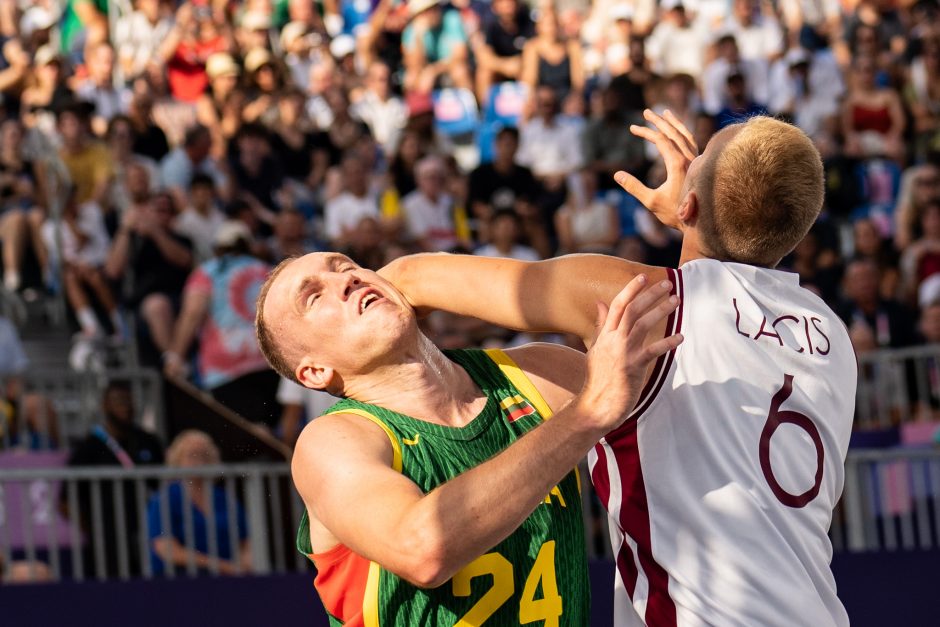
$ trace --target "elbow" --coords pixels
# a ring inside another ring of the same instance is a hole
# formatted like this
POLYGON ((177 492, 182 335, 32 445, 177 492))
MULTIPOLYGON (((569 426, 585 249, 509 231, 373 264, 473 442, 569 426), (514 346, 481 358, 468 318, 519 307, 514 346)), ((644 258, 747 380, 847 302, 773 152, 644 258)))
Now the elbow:
POLYGON ((413 541, 404 543, 405 562, 398 575, 413 585, 423 589, 431 589, 439 587, 448 581, 459 569, 448 552, 447 543, 441 535, 432 531, 424 530, 423 532, 410 535, 413 541))

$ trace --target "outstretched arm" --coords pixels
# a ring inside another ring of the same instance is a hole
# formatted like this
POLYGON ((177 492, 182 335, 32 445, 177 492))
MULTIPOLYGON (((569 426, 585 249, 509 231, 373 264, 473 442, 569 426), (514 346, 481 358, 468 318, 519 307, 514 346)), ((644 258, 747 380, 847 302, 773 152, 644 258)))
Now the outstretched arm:
POLYGON ((534 332, 562 332, 576 335, 589 344, 594 334, 597 302, 607 304, 629 281, 642 272, 652 281, 666 279, 666 269, 645 266, 618 258, 599 255, 572 255, 536 262, 526 262, 509 259, 443 254, 425 254, 400 258, 380 270, 380 274, 394 284, 417 310, 442 310, 475 317, 504 327, 534 332))
POLYGON ((678 300, 668 297, 668 289, 658 283, 644 290, 645 277, 637 277, 611 304, 609 313, 603 305, 597 342, 589 353, 584 388, 567 407, 491 459, 426 493, 404 475, 390 468, 394 457, 390 442, 380 428, 357 417, 341 414, 324 416, 308 424, 300 438, 291 465, 294 480, 312 518, 330 533, 334 542, 314 542, 315 551, 328 550, 338 542, 416 585, 436 588, 477 557, 510 535, 602 436, 623 423, 638 398, 647 364, 679 344, 680 335, 649 342, 648 331, 676 308, 678 300))

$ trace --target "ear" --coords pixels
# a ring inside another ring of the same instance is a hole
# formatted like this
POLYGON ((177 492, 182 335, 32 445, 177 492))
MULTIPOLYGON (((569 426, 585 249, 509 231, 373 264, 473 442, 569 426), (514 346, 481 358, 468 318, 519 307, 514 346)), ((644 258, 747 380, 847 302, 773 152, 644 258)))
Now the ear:
POLYGON ((327 389, 334 377, 334 370, 328 366, 322 366, 314 364, 311 360, 305 358, 298 366, 295 372, 295 375, 300 383, 304 387, 321 390, 327 389))
POLYGON ((699 212, 699 205, 697 195, 694 190, 689 190, 681 202, 676 213, 680 225, 693 226, 697 220, 699 212))

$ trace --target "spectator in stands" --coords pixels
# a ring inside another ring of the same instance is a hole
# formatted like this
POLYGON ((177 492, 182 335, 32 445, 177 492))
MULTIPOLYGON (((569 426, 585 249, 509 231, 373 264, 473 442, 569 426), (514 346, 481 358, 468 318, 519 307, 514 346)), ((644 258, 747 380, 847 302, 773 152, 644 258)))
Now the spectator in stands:
POLYGON ((537 89, 535 98, 536 104, 536 115, 520 127, 520 144, 516 159, 519 164, 528 167, 544 187, 545 193, 539 203, 549 216, 565 201, 567 177, 582 167, 584 161, 578 128, 560 118, 559 102, 552 87, 542 86, 537 89))
POLYGON ((66 0, 60 27, 60 37, 62 50, 67 53, 80 53, 86 46, 90 46, 106 41, 108 34, 108 10, 109 4, 107 0, 66 0))
POLYGON ((535 94, 538 87, 547 86, 554 90, 559 100, 563 101, 570 96, 574 98, 583 98, 585 75, 580 41, 576 39, 566 39, 560 31, 557 12, 551 3, 544 3, 539 11, 539 16, 535 26, 536 35, 524 44, 520 80, 528 86, 530 94, 535 94))
POLYGON ((247 93, 248 99, 242 114, 244 122, 258 122, 269 123, 276 110, 274 106, 278 93, 283 87, 281 72, 273 56, 266 48, 257 47, 249 50, 245 56, 244 64, 248 88, 247 93))
POLYGON ((857 158, 887 157, 903 164, 906 149, 903 140, 903 134, 906 122, 900 96, 894 88, 879 86, 876 82, 876 71, 875 60, 870 57, 862 57, 854 61, 850 86, 842 105, 842 132, 845 138, 845 155, 857 158))
POLYGON ((794 48, 772 66, 768 91, 768 109, 772 114, 787 117, 813 139, 822 154, 826 157, 832 156, 834 149, 834 137, 842 126, 838 118, 840 100, 845 87, 839 69, 831 55, 812 54, 801 48, 794 48))
POLYGON ((914 147, 915 156, 920 159, 925 158, 929 152, 940 152, 940 33, 923 39, 921 54, 913 59, 903 94, 905 102, 913 117, 914 147))
POLYGON ((594 187, 604 191, 620 189, 612 176, 618 171, 626 171, 641 177, 645 175, 646 165, 644 141, 630 132, 630 124, 642 124, 642 116, 630 117, 626 115, 618 90, 609 86, 601 91, 601 108, 600 115, 590 120, 582 135, 582 148, 586 167, 593 171, 600 184, 595 183, 594 187))
MULTIPOLYGON (((168 350, 175 318, 179 309, 183 286, 193 263, 192 244, 187 238, 172 232, 172 222, 176 213, 174 196, 162 191, 142 205, 124 213, 105 266, 105 272, 111 280, 125 280, 124 303, 145 325, 144 330, 158 355, 168 350)), ((145 354, 144 358, 151 362, 153 358, 145 354)))
POLYGON ((468 65, 467 37, 458 12, 452 9, 443 9, 439 0, 412 0, 407 4, 410 20, 402 35, 405 71, 404 88, 428 94, 437 86, 440 79, 446 77, 454 87, 472 90, 473 86, 468 65))
POLYGON ((476 249, 473 254, 480 256, 509 258, 526 261, 535 261, 542 259, 536 250, 530 247, 519 243, 522 232, 520 216, 514 211, 510 209, 502 209, 495 212, 490 216, 487 231, 489 235, 489 243, 476 249))
POLYGON ((40 230, 45 217, 44 205, 45 195, 41 167, 24 157, 23 148, 24 131, 21 123, 15 117, 0 123, 0 243, 2 247, 3 287, 14 292, 21 288, 26 252, 31 248, 38 259, 40 267, 46 267, 46 250, 42 242, 40 230))
POLYGON ((75 87, 76 97, 94 105, 94 116, 92 120, 92 128, 98 136, 105 134, 109 122, 114 116, 127 113, 131 97, 130 89, 113 83, 115 59, 115 52, 109 43, 103 42, 87 49, 85 66, 89 76, 75 87))
POLYGON ((767 85, 768 63, 763 60, 746 60, 741 57, 736 39, 733 35, 724 35, 716 43, 717 57, 705 67, 702 77, 703 106, 710 115, 717 116, 729 103, 729 99, 733 96, 729 92, 729 78, 734 75, 742 75, 746 89, 743 95, 745 100, 756 103, 766 104, 768 100, 767 85))
POLYGON ((324 234, 332 249, 339 249, 350 243, 354 232, 364 218, 379 218, 379 210, 376 198, 369 188, 368 173, 361 159, 354 156, 348 156, 343 161, 341 167, 342 190, 338 195, 327 201, 324 211, 324 234))
POLYGON ((688 74, 697 79, 701 75, 709 41, 707 28, 702 20, 693 20, 683 0, 663 0, 660 6, 664 12, 661 19, 653 29, 646 43, 646 53, 651 62, 653 71, 663 75, 668 75, 680 73, 688 74))
POLYGON ((213 244, 216 233, 226 219, 225 213, 220 209, 214 179, 204 174, 196 174, 192 179, 189 188, 188 203, 185 209, 174 219, 174 231, 185 237, 192 243, 196 263, 202 263, 213 256, 213 244))
POLYGON ((116 211, 120 212, 131 203, 131 193, 127 186, 127 171, 130 167, 138 165, 146 170, 148 182, 155 182, 159 180, 159 170, 155 161, 146 156, 135 154, 133 148, 136 141, 134 128, 130 118, 124 115, 118 115, 113 117, 108 125, 107 138, 110 155, 114 168, 114 177, 111 186, 107 205, 101 207, 108 216, 112 226, 116 225, 116 216, 111 215, 116 211))
POLYGON ((801 283, 805 287, 820 295, 827 303, 835 303, 839 300, 840 285, 843 279, 844 269, 837 252, 827 245, 819 227, 815 225, 807 234, 794 250, 786 265, 799 274, 801 283))
POLYGON ((268 212, 276 213, 279 208, 275 200, 277 194, 284 182, 284 170, 280 160, 272 153, 269 134, 265 127, 257 123, 245 123, 236 136, 228 162, 228 170, 231 174, 229 181, 232 186, 228 196, 250 198, 258 202, 268 212))
MULTIPOLYGON (((251 572, 252 568, 251 552, 246 513, 238 501, 231 503, 223 485, 205 477, 192 477, 172 482, 165 488, 165 492, 155 493, 150 499, 147 510, 147 525, 151 550, 151 563, 153 575, 160 576, 171 570, 182 571, 192 562, 199 573, 217 572, 225 576, 251 572), (187 520, 191 516, 191 536, 187 531, 187 520), (164 528, 165 520, 169 528, 164 528)), ((189 428, 176 436, 166 451, 167 466, 175 468, 195 468, 220 465, 221 461, 219 449, 207 433, 189 428)))
POLYGON ((114 173, 114 165, 104 144, 94 139, 89 129, 89 106, 84 103, 70 103, 60 110, 57 117, 58 127, 62 143, 60 155, 77 190, 77 202, 81 204, 93 200, 101 206, 105 205, 114 173))
POLYGON ((165 63, 167 80, 171 94, 176 99, 185 103, 195 103, 208 86, 209 78, 206 72, 206 63, 213 53, 229 51, 230 45, 229 26, 213 12, 210 4, 199 4, 184 2, 177 8, 173 27, 161 45, 158 57, 165 63))
POLYGON ((227 180, 214 159, 210 156, 212 145, 212 138, 208 128, 201 126, 193 126, 186 134, 182 145, 171 151, 162 161, 160 166, 162 186, 173 194, 179 205, 185 204, 185 192, 189 187, 195 174, 200 173, 210 176, 214 180, 217 189, 224 189, 227 184, 227 180))
POLYGON ((181 377, 187 373, 186 364, 190 349, 198 337, 197 362, 200 385, 218 401, 249 420, 274 427, 281 411, 275 400, 278 377, 268 366, 257 345, 254 335, 255 298, 270 269, 268 265, 251 256, 251 235, 246 226, 238 221, 228 221, 220 228, 215 237, 215 257, 197 267, 186 282, 181 312, 175 326, 169 348, 164 354, 164 372, 170 377, 181 377))
POLYGON ((536 32, 529 14, 529 8, 516 0, 493 0, 490 5, 492 13, 484 23, 482 31, 482 38, 477 38, 473 50, 476 66, 476 93, 480 102, 486 102, 491 85, 507 80, 518 80, 522 73, 523 46, 536 32))
POLYGON ((911 345, 916 341, 915 330, 915 320, 909 309, 894 299, 882 299, 879 293, 880 279, 878 267, 872 259, 854 259, 846 268, 843 289, 845 300, 838 313, 851 332, 857 327, 866 328, 872 334, 876 346, 882 348, 889 347, 893 348, 911 345))
POLYGON ((660 80, 658 75, 654 74, 649 67, 649 63, 645 53, 645 42, 641 37, 632 36, 628 43, 628 67, 623 73, 615 74, 609 83, 609 87, 618 93, 618 97, 626 113, 638 115, 648 106, 646 92, 651 88, 652 84, 660 80))
POLYGON ((207 128, 212 136, 212 155, 218 159, 225 155, 227 142, 234 135, 235 129, 231 123, 225 129, 224 112, 228 99, 235 94, 241 94, 237 90, 241 69, 230 54, 224 52, 217 52, 208 57, 206 64, 206 72, 210 83, 196 101, 196 114, 198 123, 207 128))
POLYGON ((895 212, 895 247, 901 251, 908 246, 921 235, 920 226, 921 215, 925 207, 931 202, 940 198, 940 167, 933 164, 928 163, 909 167, 903 174, 897 201, 897 206, 895 212))
MULTIPOLYGON (((131 101, 128 116, 134 132, 133 152, 157 162, 163 159, 169 151, 169 146, 166 135, 162 128, 153 121, 153 100, 149 94, 136 94, 131 101)), ((152 180, 157 181, 160 179, 156 176, 152 180)))
POLYGON ((66 84, 66 75, 63 58, 55 47, 47 44, 35 51, 32 70, 26 78, 24 87, 20 96, 20 104, 22 119, 27 128, 41 129, 43 133, 51 134, 55 133, 55 117, 54 112, 71 98, 71 93, 66 84))
POLYGON ((133 4, 134 10, 128 14, 121 16, 116 22, 113 42, 118 55, 118 62, 124 77, 135 77, 143 74, 151 64, 155 64, 161 43, 168 36, 173 24, 166 10, 166 5, 159 0, 136 0, 133 4))
POLYGON ((309 234, 306 221, 302 213, 292 209, 279 212, 273 227, 274 232, 267 244, 269 259, 275 264, 289 257, 298 257, 318 249, 309 234))
POLYGON ((937 282, 940 277, 940 200, 927 202, 920 216, 920 231, 922 235, 905 248, 900 261, 903 291, 908 302, 919 302, 922 306, 934 300, 937 282), (935 274, 937 278, 930 280, 935 274))
POLYGON ((560 253, 598 253, 611 254, 620 234, 619 216, 615 208, 598 197, 597 173, 588 167, 580 172, 577 184, 572 185, 568 201, 555 215, 560 253))
POLYGON ((404 236, 421 250, 432 251, 452 251, 459 243, 466 246, 467 242, 458 238, 455 216, 455 201, 452 195, 446 191, 447 172, 443 160, 435 156, 429 156, 420 160, 415 167, 417 189, 402 200, 402 219, 404 236))
POLYGON ((863 218, 856 221, 853 226, 854 248, 855 256, 868 258, 874 260, 879 268, 881 276, 881 283, 879 292, 883 298, 890 299, 899 293, 900 283, 900 274, 898 269, 899 257, 889 240, 882 237, 874 221, 869 218, 863 218))
POLYGON ((43 235, 47 249, 56 253, 54 259, 62 264, 62 281, 68 303, 75 313, 82 335, 86 339, 98 338, 103 335, 95 310, 103 310, 111 327, 112 336, 119 341, 125 339, 125 329, 116 300, 102 270, 109 255, 110 240, 104 221, 104 216, 100 206, 93 202, 78 203, 76 190, 72 186, 67 193, 62 212, 61 220, 47 220, 43 227, 43 235))
POLYGON ((715 114, 716 129, 720 130, 731 124, 738 123, 746 120, 750 117, 767 114, 766 107, 752 99, 750 95, 751 90, 748 85, 746 74, 736 69, 727 76, 722 108, 715 114))
MULTIPOLYGON (((70 516, 77 516, 86 539, 83 562, 88 576, 97 575, 116 578, 120 573, 119 544, 124 544, 128 561, 128 574, 132 577, 141 573, 137 538, 139 517, 144 512, 138 512, 135 486, 133 480, 120 481, 123 492, 123 510, 118 510, 114 492, 109 481, 99 485, 100 509, 95 511, 96 505, 91 481, 78 481, 78 512, 70 512, 67 490, 63 489, 60 495, 61 508, 70 516), (96 549, 104 554, 103 570, 99 570, 96 558, 96 549), (124 536, 118 534, 118 517, 123 517, 124 536)), ((77 445, 68 460, 69 467, 119 466, 126 469, 163 463, 163 446, 158 438, 135 424, 135 407, 129 381, 115 380, 110 381, 104 389, 102 399, 103 422, 92 429, 90 434, 77 445)))
POLYGON ((391 155, 398 144, 401 133, 407 121, 407 108, 402 99, 392 93, 390 80, 391 70, 383 61, 375 61, 368 68, 365 80, 365 88, 359 99, 352 106, 353 116, 367 125, 376 141, 381 145, 386 155, 391 155))
POLYGON ((784 33, 777 19, 764 3, 753 0, 734 0, 732 4, 732 12, 726 19, 721 30, 734 37, 739 48, 741 60, 761 62, 765 67, 782 55, 786 49, 784 33))

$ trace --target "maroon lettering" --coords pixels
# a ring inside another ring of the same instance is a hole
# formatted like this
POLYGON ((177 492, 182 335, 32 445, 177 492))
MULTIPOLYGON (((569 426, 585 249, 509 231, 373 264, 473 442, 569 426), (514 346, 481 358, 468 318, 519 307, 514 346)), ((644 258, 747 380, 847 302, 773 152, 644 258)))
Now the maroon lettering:
MULTIPOLYGON (((772 328, 776 329, 777 324, 783 321, 788 320, 795 322, 799 325, 799 319, 792 315, 787 314, 780 316, 772 323, 772 328)), ((801 346, 797 352, 800 353, 806 352, 804 348, 801 346)), ((781 346, 783 343, 781 339, 781 346)), ((778 334, 778 339, 780 339, 778 334)))
POLYGON ((780 346, 785 346, 782 340, 778 334, 772 330, 768 331, 765 330, 767 321, 766 316, 762 321, 760 329, 754 337, 755 340, 759 339, 760 337, 765 336, 776 338, 780 346))
POLYGON ((739 325, 741 317, 740 311, 738 309, 736 298, 733 301, 733 305, 736 312, 736 319, 735 323, 737 332, 741 335, 750 339, 750 335, 742 331, 741 330, 739 325))
POLYGON ((810 321, 811 320, 815 329, 827 342, 826 349, 824 350, 818 347, 817 348, 817 352, 821 355, 828 355, 831 348, 831 344, 829 338, 817 324, 822 322, 822 320, 816 317, 811 317, 810 321))
POLYGON ((804 316, 803 319, 804 323, 804 327, 805 333, 809 348, 810 355, 814 355, 814 349, 812 341, 810 336, 809 325, 809 319, 804 316))

